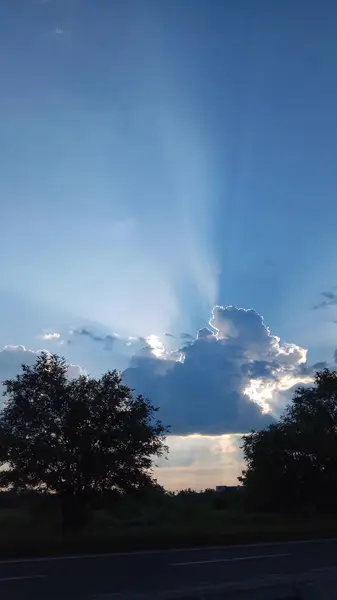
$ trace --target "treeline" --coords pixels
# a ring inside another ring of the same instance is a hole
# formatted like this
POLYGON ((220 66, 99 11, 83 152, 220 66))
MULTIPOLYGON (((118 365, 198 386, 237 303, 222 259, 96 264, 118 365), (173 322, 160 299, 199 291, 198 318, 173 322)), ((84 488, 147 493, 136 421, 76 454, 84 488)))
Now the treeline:
MULTIPOLYGON (((207 489, 200 491, 186 489, 174 492, 167 491, 160 486, 154 485, 149 487, 133 491, 126 494, 115 490, 111 490, 98 494, 92 494, 90 505, 92 510, 117 511, 124 506, 128 507, 130 513, 134 513, 137 506, 153 506, 184 511, 189 515, 193 509, 199 510, 199 508, 234 511, 245 510, 243 488, 239 486, 217 491, 213 489, 207 489)), ((18 492, 14 490, 0 491, 0 509, 18 509, 31 510, 32 514, 47 514, 58 509, 58 498, 53 494, 35 491, 18 492)))
POLYGON ((199 493, 188 489, 175 493, 166 492, 156 481, 153 472, 154 459, 167 454, 166 437, 169 430, 157 417, 157 408, 140 395, 135 397, 116 371, 110 371, 98 379, 81 375, 75 379, 68 379, 66 360, 55 355, 41 354, 33 366, 23 366, 20 374, 4 383, 5 404, 0 417, 0 508, 26 508, 38 514, 58 511, 64 531, 81 529, 90 521, 93 511, 124 512, 135 516, 146 506, 148 515, 175 513, 188 516, 204 507, 215 511, 283 513, 307 517, 316 514, 335 514, 337 497, 337 372, 326 369, 317 373, 312 386, 299 388, 279 421, 260 431, 253 431, 243 437, 242 444, 246 468, 239 479, 241 486, 218 491, 209 489, 199 493))

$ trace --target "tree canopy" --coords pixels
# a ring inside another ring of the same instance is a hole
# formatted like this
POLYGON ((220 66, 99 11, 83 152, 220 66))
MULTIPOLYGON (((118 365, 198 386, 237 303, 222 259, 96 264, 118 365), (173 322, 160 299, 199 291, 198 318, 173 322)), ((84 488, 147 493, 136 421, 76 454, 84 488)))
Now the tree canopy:
POLYGON ((243 450, 246 467, 240 480, 244 485, 248 501, 256 508, 272 510, 310 511, 335 511, 337 494, 337 372, 325 369, 316 373, 313 386, 298 388, 280 420, 261 431, 254 431, 243 437, 243 450))
POLYGON ((72 379, 67 378, 67 362, 59 356, 42 353, 33 366, 22 365, 22 372, 15 377, 4 382, 5 403, 0 415, 0 487, 19 490, 35 490, 55 493, 65 500, 68 507, 71 498, 76 507, 91 495, 115 489, 122 491, 140 488, 154 483, 152 468, 153 459, 166 453, 165 436, 167 429, 160 420, 155 419, 156 408, 146 399, 140 395, 134 397, 131 389, 122 383, 121 375, 115 370, 109 371, 98 379, 84 375, 72 379))

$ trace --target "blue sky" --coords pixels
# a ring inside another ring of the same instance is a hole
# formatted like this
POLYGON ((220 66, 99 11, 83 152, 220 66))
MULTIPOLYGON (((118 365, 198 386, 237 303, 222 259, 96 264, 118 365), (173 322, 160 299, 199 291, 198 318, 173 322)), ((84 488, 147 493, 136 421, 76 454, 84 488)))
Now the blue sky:
MULTIPOLYGON (((159 350, 162 342, 168 351, 184 348, 179 334, 188 332, 197 343, 197 330, 207 325, 215 305, 252 309, 264 318, 264 324, 250 312, 221 312, 221 323, 226 322, 220 348, 230 330, 255 368, 251 381, 230 386, 231 397, 250 386, 257 395, 271 386, 265 366, 267 346, 281 369, 288 369, 290 346, 294 381, 317 361, 332 362, 337 336, 336 256, 337 124, 337 8, 333 2, 294 2, 195 0, 99 0, 3 0, 0 9, 0 141, 1 248, 3 257, 0 288, 0 346, 23 346, 35 352, 43 347, 66 355, 70 362, 96 374, 115 366, 120 369, 134 368, 131 379, 149 395, 156 389, 160 405, 162 398, 150 371, 168 375, 174 396, 179 386, 182 407, 193 392, 188 386, 196 371, 208 374, 200 389, 212 379, 215 407, 227 393, 229 364, 233 365, 233 349, 226 346, 226 358, 212 342, 201 341, 186 352, 185 371, 159 350), (114 345, 93 339, 116 333, 120 336, 114 345), (264 342, 260 344, 246 333, 253 331, 264 342), (155 340, 158 356, 150 353, 155 340), (281 339, 275 351, 274 335, 281 339), (312 308, 328 299, 328 305, 312 308)), ((202 431, 204 405, 200 404, 199 420, 181 423, 168 398, 180 434, 219 435, 211 423, 202 431)), ((271 403, 275 412, 288 388, 280 386, 278 377, 277 397, 271 403)), ((230 425, 223 421, 223 433, 228 435, 239 427, 232 419, 230 425)), ((179 436, 175 446, 178 464, 184 440, 179 436)), ((242 425, 253 418, 251 405, 242 425)), ((193 478, 205 468, 198 465, 193 478)), ((245 377, 252 372, 245 362, 245 377)))

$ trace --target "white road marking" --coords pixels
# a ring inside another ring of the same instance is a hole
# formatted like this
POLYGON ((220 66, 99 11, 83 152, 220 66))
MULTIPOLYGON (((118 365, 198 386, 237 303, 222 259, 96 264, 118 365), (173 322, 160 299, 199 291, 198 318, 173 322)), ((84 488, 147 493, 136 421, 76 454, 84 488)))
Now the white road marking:
POLYGON ((27 575, 25 576, 16 576, 0 578, 0 583, 3 582, 16 581, 20 580, 35 579, 42 579, 48 577, 45 575, 27 575))
POLYGON ((323 538, 317 539, 273 541, 248 544, 237 544, 225 545, 184 547, 146 550, 126 551, 119 552, 82 554, 52 556, 8 559, 4 559, 0 560, 0 564, 32 563, 37 562, 44 562, 93 559, 116 558, 120 557, 150 555, 173 553, 215 551, 240 549, 245 548, 254 548, 274 546, 297 545, 328 543, 337 543, 337 538, 323 538))
POLYGON ((171 563, 170 566, 184 566, 215 563, 241 561, 252 560, 263 559, 274 558, 278 557, 291 556, 291 553, 283 553, 281 554, 275 554, 259 555, 243 557, 219 558, 209 560, 189 561, 187 562, 171 563))

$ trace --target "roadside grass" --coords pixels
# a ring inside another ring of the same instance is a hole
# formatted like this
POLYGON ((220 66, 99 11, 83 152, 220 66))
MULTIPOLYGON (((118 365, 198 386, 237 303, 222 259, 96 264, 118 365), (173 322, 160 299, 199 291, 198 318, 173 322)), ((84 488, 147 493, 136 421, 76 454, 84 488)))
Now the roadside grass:
POLYGON ((281 516, 276 514, 253 514, 230 511, 217 511, 208 507, 194 507, 194 510, 176 509, 164 511, 162 507, 142 508, 131 510, 126 506, 118 510, 95 510, 91 521, 81 533, 62 535, 59 516, 55 509, 39 514, 35 511, 21 509, 0 509, 0 556, 4 558, 68 553, 107 552, 177 547, 235 544, 337 536, 337 519, 320 517, 308 519, 281 516))

